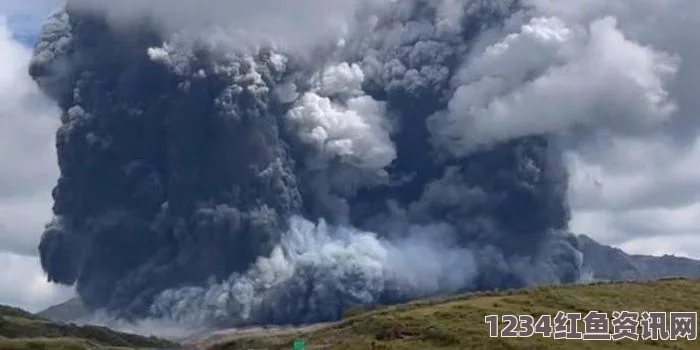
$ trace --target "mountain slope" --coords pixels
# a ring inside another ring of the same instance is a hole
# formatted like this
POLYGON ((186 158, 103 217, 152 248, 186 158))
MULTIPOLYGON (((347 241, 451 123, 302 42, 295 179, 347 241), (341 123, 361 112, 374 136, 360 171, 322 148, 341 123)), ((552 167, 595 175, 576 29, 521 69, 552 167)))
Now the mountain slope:
POLYGON ((649 341, 635 342, 631 340, 594 342, 569 340, 553 340, 537 335, 530 338, 490 338, 484 316, 494 314, 530 314, 536 317, 545 314, 556 314, 558 310, 585 313, 592 310, 610 313, 614 311, 696 311, 700 309, 700 300, 696 297, 700 291, 700 281, 694 280, 673 279, 648 282, 606 283, 549 287, 499 293, 479 293, 443 300, 426 301, 378 310, 351 317, 342 322, 306 332, 259 332, 233 336, 210 347, 209 350, 255 349, 289 349, 295 337, 307 340, 308 348, 357 349, 504 349, 657 349, 665 348, 682 349, 700 349, 700 341, 649 341))
POLYGON ((148 338, 140 336, 112 331, 108 328, 92 326, 79 326, 71 324, 55 323, 44 318, 19 309, 4 306, 0 306, 0 349, 86 349, 127 348, 131 349, 142 348, 173 348, 176 344, 152 337, 148 338))

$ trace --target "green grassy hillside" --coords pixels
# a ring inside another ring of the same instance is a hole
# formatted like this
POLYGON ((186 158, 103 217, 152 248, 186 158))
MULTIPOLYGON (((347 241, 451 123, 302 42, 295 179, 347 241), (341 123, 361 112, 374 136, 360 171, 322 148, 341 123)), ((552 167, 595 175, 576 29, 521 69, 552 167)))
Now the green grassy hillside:
POLYGON ((22 350, 27 349, 38 350, 42 349, 53 350, 112 349, 135 349, 174 348, 175 344, 160 339, 143 337, 130 334, 115 332, 107 328, 92 326, 78 326, 71 324, 65 324, 55 323, 19 309, 4 306, 0 306, 0 350, 22 350))
MULTIPOLYGON (((669 279, 653 282, 623 283, 610 283, 586 285, 546 287, 501 293, 479 293, 449 299, 420 302, 363 313, 350 317, 339 323, 305 332, 301 331, 276 333, 263 331, 245 336, 238 336, 223 340, 209 349, 290 349, 294 338, 300 337, 307 341, 309 349, 559 349, 700 349, 700 341, 601 341, 556 340, 538 335, 528 338, 490 338, 484 316, 494 314, 531 314, 536 318, 544 314, 556 314, 558 310, 585 313, 589 311, 607 312, 611 315, 613 311, 700 311, 700 281, 677 279, 669 279)), ((578 329, 583 332, 583 323, 578 329)))

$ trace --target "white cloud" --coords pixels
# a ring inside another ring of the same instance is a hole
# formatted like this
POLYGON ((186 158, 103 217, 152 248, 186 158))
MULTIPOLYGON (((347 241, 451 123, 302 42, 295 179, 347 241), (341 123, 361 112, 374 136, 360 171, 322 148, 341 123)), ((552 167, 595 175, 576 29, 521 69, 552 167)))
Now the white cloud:
POLYGON ((572 185, 575 190, 570 200, 574 206, 583 210, 602 209, 621 212, 626 210, 664 208, 673 209, 693 204, 700 200, 700 170, 697 166, 700 162, 700 138, 690 145, 682 146, 675 145, 673 141, 661 138, 633 139, 618 138, 601 145, 593 144, 577 153, 569 153, 572 185))
POLYGON ((36 312, 71 297, 74 293, 69 289, 53 285, 46 284, 46 278, 36 258, 32 257, 5 252, 0 252, 0 264, 3 268, 3 272, 0 276, 0 304, 5 304, 20 307, 31 312, 36 312))
POLYGON ((0 303, 7 303, 35 310, 70 294, 69 289, 49 285, 39 266, 36 248, 45 223, 51 218, 51 190, 58 176, 56 161, 54 132, 58 124, 59 110, 39 90, 28 75, 28 64, 31 57, 31 50, 14 40, 4 18, 0 17, 0 101, 0 170, 0 256, 0 265, 5 270, 0 276, 0 303))
POLYGON ((588 154, 570 154, 570 167, 572 175, 571 200, 575 213, 571 226, 574 231, 588 234, 606 243, 614 244, 633 253, 647 253, 651 254, 670 253, 700 258, 700 167, 700 136, 692 144, 685 146, 675 145, 672 141, 659 139, 635 140, 621 139, 607 144, 606 151, 594 157, 592 148, 588 154))
POLYGON ((620 248, 631 254, 655 255, 658 256, 672 254, 677 256, 695 259, 699 259, 700 243, 700 237, 696 234, 677 234, 671 239, 665 239, 661 237, 647 237, 631 239, 619 245, 620 248))

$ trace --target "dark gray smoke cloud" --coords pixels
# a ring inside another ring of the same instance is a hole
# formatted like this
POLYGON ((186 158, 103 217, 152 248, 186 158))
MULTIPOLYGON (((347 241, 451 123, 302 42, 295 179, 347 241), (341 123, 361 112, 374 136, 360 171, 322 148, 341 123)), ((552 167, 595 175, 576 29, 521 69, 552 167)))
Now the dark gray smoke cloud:
MULTIPOLYGON (((588 62, 570 48, 589 37, 554 20, 532 19, 536 11, 518 1, 404 1, 386 3, 376 14, 357 13, 358 24, 339 44, 318 45, 313 54, 236 46, 226 36, 188 30, 166 33, 147 19, 116 27, 102 13, 76 5, 53 17, 44 30, 31 67, 32 77, 64 109, 57 144, 61 176, 53 192, 55 220, 47 227, 40 245, 42 266, 54 282, 76 286, 80 296, 91 309, 104 309, 121 319, 168 318, 194 324, 300 323, 338 319, 349 306, 399 302, 425 296, 472 290, 517 287, 548 282, 575 282, 581 279, 581 255, 566 231, 570 215, 566 197, 568 181, 561 146, 553 133, 570 126, 591 126, 580 113, 552 127, 515 120, 519 126, 501 129, 490 123, 492 117, 507 122, 528 93, 542 99, 557 92, 548 81, 569 77, 588 62), (532 41, 547 49, 524 67, 508 66, 507 62, 532 41), (499 82, 491 73, 508 68, 513 71, 499 82), (521 83, 539 79, 547 78, 518 92, 521 83), (563 69, 550 75, 549 64, 563 69)), ((639 93, 620 103, 636 103, 646 95, 645 87, 661 93, 656 80, 639 82, 639 93)), ((664 100, 651 95, 651 112, 664 113, 664 100)), ((614 23, 603 21, 591 30, 592 35, 614 29, 614 23)), ((605 94, 592 96, 617 107, 626 107, 605 94)))

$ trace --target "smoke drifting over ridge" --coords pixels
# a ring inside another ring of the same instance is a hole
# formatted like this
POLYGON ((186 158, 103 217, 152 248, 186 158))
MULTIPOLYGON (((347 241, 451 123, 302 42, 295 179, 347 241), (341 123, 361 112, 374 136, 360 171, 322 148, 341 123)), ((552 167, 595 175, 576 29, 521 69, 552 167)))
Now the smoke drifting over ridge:
POLYGON ((73 1, 45 27, 31 67, 33 77, 64 111, 57 141, 61 177, 54 191, 56 219, 48 226, 40 245, 42 265, 53 282, 75 285, 86 305, 129 319, 163 317, 194 324, 243 324, 311 322, 337 319, 348 306, 398 302, 425 296, 469 290, 524 286, 547 282, 577 282, 581 277, 581 254, 566 230, 570 215, 566 195, 568 182, 561 134, 585 135, 597 132, 644 133, 669 120, 676 109, 664 87, 680 65, 678 58, 626 39, 612 17, 602 17, 584 25, 541 12, 544 5, 518 1, 389 1, 360 6, 346 28, 351 29, 339 43, 323 41, 301 53, 295 45, 242 47, 223 30, 214 31, 197 26, 174 29, 161 20, 156 6, 150 19, 137 19, 95 1, 73 1), (612 47, 627 54, 624 58, 609 54, 612 47))

